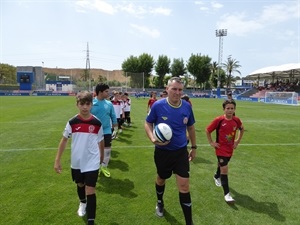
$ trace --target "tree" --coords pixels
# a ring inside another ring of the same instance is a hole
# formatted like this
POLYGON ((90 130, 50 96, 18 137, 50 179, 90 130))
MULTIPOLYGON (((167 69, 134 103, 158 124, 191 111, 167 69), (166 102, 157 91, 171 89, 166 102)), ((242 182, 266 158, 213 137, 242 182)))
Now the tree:
POLYGON ((149 78, 155 62, 152 56, 148 54, 144 53, 138 57, 134 56, 131 56, 124 61, 123 61, 122 65, 122 69, 124 73, 125 76, 126 74, 130 77, 132 86, 136 86, 136 84, 139 84, 141 79, 145 79, 144 80, 144 83, 145 87, 149 87, 149 78), (136 73, 136 74, 140 73, 140 75, 138 76, 130 76, 130 73, 136 73), (141 78, 141 76, 144 76, 144 78, 141 78))
POLYGON ((96 81, 98 83, 106 83, 107 82, 107 78, 100 75, 98 75, 98 77, 96 81))
POLYGON ((17 82, 16 71, 16 67, 13 66, 8 64, 2 64, 1 62, 0 67, 0 84, 16 84, 17 82))
POLYGON ((149 79, 152 71, 155 64, 155 62, 153 58, 150 54, 144 53, 138 57, 139 63, 139 72, 142 72, 144 76, 144 85, 145 87, 149 87, 150 83, 150 81, 149 79))
POLYGON ((90 70, 88 69, 84 69, 81 75, 82 82, 83 80, 84 82, 89 80, 90 72, 90 70))
POLYGON ((210 83, 212 87, 217 87, 218 77, 218 63, 215 61, 213 61, 211 65, 211 72, 210 83))
POLYGON ((167 56, 163 55, 160 55, 158 58, 157 62, 155 66, 155 71, 158 76, 157 79, 154 79, 157 81, 156 85, 158 86, 156 87, 163 88, 164 86, 164 78, 167 73, 170 73, 170 60, 167 56))
POLYGON ((131 55, 131 56, 124 61, 123 61, 122 65, 122 69, 125 73, 128 72, 137 73, 141 72, 139 70, 139 61, 138 57, 134 56, 131 55))
POLYGON ((178 76, 182 75, 186 74, 186 68, 184 62, 182 58, 181 59, 177 58, 178 59, 173 59, 173 63, 172 63, 170 71, 172 75, 172 77, 180 77, 178 76))
POLYGON ((209 80, 211 73, 211 66, 210 61, 211 63, 211 58, 207 56, 201 56, 201 54, 195 54, 197 55, 192 54, 189 59, 187 65, 187 70, 195 77, 197 85, 198 84, 202 84, 202 85, 209 80))
POLYGON ((231 86, 232 81, 234 81, 234 79, 232 75, 232 73, 236 72, 240 74, 242 73, 237 69, 241 67, 241 66, 237 60, 232 58, 231 55, 229 55, 226 62, 224 63, 222 63, 222 65, 225 69, 226 73, 226 84, 227 88, 230 88, 231 86))
POLYGON ((141 78, 137 76, 131 76, 130 73, 139 73, 139 61, 138 57, 134 56, 131 55, 131 56, 124 61, 123 61, 122 65, 122 69, 124 73, 125 76, 130 77, 131 82, 130 82, 132 87, 137 87, 140 82, 140 80, 141 78))

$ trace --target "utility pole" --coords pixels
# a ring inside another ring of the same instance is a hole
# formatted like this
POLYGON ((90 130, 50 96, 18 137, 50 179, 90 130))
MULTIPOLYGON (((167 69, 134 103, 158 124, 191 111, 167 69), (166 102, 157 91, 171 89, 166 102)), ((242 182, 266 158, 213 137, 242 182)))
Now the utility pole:
POLYGON ((91 84, 90 69, 90 65, 89 50, 89 45, 87 41, 87 48, 86 63, 86 71, 88 80, 89 88, 88 86, 88 91, 91 91, 91 84))

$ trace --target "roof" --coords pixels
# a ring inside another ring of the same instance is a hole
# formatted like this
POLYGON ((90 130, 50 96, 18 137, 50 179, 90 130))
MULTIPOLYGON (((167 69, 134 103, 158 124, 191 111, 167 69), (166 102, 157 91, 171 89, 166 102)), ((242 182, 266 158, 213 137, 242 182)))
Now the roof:
POLYGON ((288 63, 290 64, 285 64, 277 66, 272 66, 263 68, 256 70, 248 75, 247 77, 246 75, 246 79, 255 79, 264 78, 262 79, 269 78, 292 78, 292 77, 296 78, 300 78, 300 63, 288 63))

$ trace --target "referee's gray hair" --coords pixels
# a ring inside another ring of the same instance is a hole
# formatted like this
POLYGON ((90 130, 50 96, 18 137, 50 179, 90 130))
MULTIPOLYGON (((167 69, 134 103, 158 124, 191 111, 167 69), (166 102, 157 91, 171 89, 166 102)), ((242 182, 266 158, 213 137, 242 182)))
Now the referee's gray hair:
POLYGON ((171 77, 168 81, 167 85, 169 86, 171 83, 176 82, 181 84, 185 84, 184 83, 180 77, 171 77))

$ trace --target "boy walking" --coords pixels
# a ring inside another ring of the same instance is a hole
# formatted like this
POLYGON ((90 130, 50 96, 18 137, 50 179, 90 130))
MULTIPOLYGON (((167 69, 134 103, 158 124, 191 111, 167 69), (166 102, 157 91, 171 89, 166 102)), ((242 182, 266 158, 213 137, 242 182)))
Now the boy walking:
POLYGON ((116 135, 118 126, 117 120, 113 105, 112 105, 111 101, 107 100, 109 96, 109 87, 107 84, 103 83, 98 83, 95 88, 96 97, 93 100, 93 105, 91 109, 91 113, 97 117, 98 118, 99 118, 103 126, 104 140, 104 157, 103 162, 101 165, 101 171, 104 175, 106 177, 111 177, 111 173, 108 169, 109 162, 111 157, 112 141, 112 127, 114 130, 114 136, 116 135))
POLYGON ((206 131, 207 138, 209 143, 215 150, 218 162, 217 170, 213 178, 215 182, 216 186, 223 187, 224 194, 224 198, 227 203, 234 203, 235 200, 232 197, 229 191, 228 172, 228 164, 233 154, 234 149, 236 149, 242 138, 244 133, 244 128, 242 123, 240 119, 234 115, 236 107, 236 104, 234 100, 225 100, 222 105, 223 107, 224 115, 216 117, 211 123, 207 126, 206 131), (212 141, 211 133, 216 130, 216 141, 212 141), (236 133, 239 129, 238 136, 236 139, 236 133))
POLYGON ((103 160, 104 152, 103 129, 100 120, 90 113, 92 107, 93 95, 85 90, 84 92, 79 92, 76 97, 79 113, 68 121, 64 130, 62 139, 59 144, 55 160, 54 167, 55 171, 60 174, 62 172, 61 157, 66 147, 69 138, 72 138, 71 149, 71 173, 73 181, 77 184, 77 191, 80 202, 78 211, 77 212, 80 217, 84 216, 87 212, 87 225, 94 225, 94 222, 96 214, 96 200, 95 187, 97 182, 100 164, 103 160))

